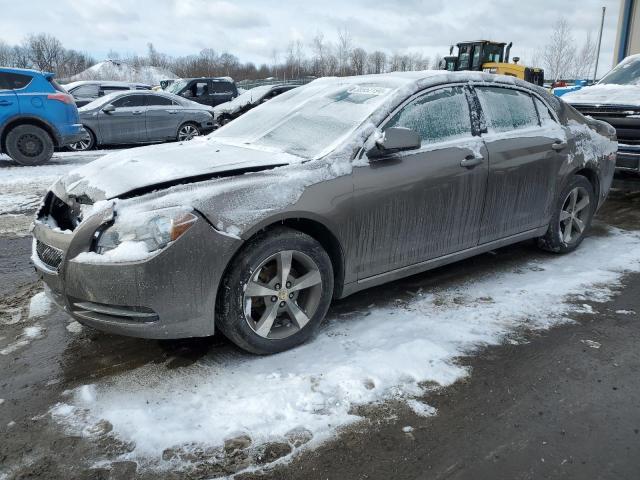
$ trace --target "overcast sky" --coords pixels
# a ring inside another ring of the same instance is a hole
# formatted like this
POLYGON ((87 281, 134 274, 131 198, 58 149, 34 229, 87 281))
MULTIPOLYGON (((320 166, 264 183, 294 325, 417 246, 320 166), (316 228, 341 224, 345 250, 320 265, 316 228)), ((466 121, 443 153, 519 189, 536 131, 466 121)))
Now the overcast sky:
POLYGON ((601 58, 601 73, 611 67, 621 0, 582 0, 578 2, 551 0, 339 0, 306 1, 264 0, 226 1, 202 0, 26 0, 0 0, 0 38, 10 43, 18 43, 29 33, 46 32, 58 37, 66 47, 85 51, 102 60, 111 49, 124 53, 145 54, 147 42, 153 42, 157 50, 174 55, 194 54, 207 47, 233 53, 243 61, 272 63, 272 50, 278 49, 282 58, 287 44, 291 39, 301 39, 307 46, 317 31, 323 31, 328 39, 335 39, 338 27, 348 27, 355 44, 368 50, 381 49, 390 52, 421 51, 426 55, 447 54, 448 46, 459 41, 485 38, 514 43, 512 54, 527 58, 546 43, 554 21, 563 16, 572 24, 576 41, 581 41, 589 30, 597 36, 602 6, 607 7, 601 58))

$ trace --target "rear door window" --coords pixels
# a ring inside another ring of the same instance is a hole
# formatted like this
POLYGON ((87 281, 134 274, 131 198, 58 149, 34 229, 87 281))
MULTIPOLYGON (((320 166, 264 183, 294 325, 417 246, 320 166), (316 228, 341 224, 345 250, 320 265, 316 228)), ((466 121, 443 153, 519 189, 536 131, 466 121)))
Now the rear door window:
POLYGON ((555 120, 551 114, 547 106, 541 101, 538 98, 534 97, 534 101, 537 109, 540 120, 541 126, 549 123, 555 123, 555 120))
POLYGON ((99 91, 99 86, 95 84, 88 84, 86 85, 82 85, 76 88, 71 91, 72 95, 76 98, 97 98, 99 91))
POLYGON ((147 99, 147 106, 172 106, 177 104, 170 99, 159 95, 149 95, 147 99))
POLYGON ((138 95, 132 94, 134 95, 126 95, 117 99, 112 104, 117 108, 143 107, 145 104, 145 95, 138 95))
POLYGON ((0 90, 15 90, 24 88, 32 81, 32 76, 9 72, 0 72, 0 90))
POLYGON ((538 117, 532 96, 524 92, 508 88, 479 86, 475 87, 484 113, 487 126, 489 132, 504 132, 530 127, 539 126, 538 117))
POLYGON ((228 82, 212 82, 211 87, 211 92, 214 93, 219 93, 232 94, 233 90, 232 85, 228 82))
POLYGON ((397 127, 408 128, 416 132, 421 136, 423 144, 433 143, 460 138, 471 137, 472 133, 469 106, 464 88, 457 86, 437 90, 426 94, 412 101, 395 114, 384 128, 397 127))

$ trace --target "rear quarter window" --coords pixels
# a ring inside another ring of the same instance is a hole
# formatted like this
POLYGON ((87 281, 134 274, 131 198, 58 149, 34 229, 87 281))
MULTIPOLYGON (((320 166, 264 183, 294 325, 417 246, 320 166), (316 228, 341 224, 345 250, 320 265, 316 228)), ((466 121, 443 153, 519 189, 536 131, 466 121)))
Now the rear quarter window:
POLYGON ((15 90, 25 88, 32 81, 32 77, 28 75, 21 74, 9 72, 0 72, 0 90, 15 90))

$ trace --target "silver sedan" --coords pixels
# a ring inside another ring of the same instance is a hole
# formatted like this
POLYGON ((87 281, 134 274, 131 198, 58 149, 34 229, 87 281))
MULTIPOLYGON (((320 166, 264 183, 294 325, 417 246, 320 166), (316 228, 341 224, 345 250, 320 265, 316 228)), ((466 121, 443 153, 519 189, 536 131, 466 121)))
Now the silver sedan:
POLYGON ((190 140, 196 136, 210 132, 214 126, 213 108, 209 106, 202 105, 169 93, 148 91, 124 91, 110 94, 102 97, 79 109, 80 119, 87 133, 86 137, 70 146, 71 150, 82 151, 104 145, 143 144, 176 140, 181 141, 190 140))

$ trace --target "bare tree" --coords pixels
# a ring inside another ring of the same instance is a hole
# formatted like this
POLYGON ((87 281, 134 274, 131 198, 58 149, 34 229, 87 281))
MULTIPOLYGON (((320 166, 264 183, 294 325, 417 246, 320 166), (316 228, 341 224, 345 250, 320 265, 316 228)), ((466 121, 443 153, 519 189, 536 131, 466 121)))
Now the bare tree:
POLYGON ((576 79, 584 79, 589 78, 592 69, 594 65, 596 54, 596 50, 597 46, 595 41, 593 39, 590 30, 587 34, 584 42, 576 54, 574 65, 573 76, 576 79))
POLYGON ((0 39, 0 66, 10 66, 13 62, 13 54, 12 49, 10 45, 4 41, 0 39))
POLYGON ((37 35, 31 35, 27 38, 26 42, 29 58, 34 67, 43 71, 51 71, 55 72, 62 59, 64 48, 58 39, 48 34, 39 34, 37 35))
POLYGON ((351 56, 351 52, 353 48, 352 44, 352 40, 350 32, 346 28, 342 28, 338 30, 338 37, 337 52, 338 66, 339 74, 344 76, 348 74, 349 62, 351 56))
POLYGON ((576 49, 571 27, 566 19, 561 18, 554 24, 552 34, 549 42, 544 48, 542 55, 544 65, 548 78, 552 78, 556 81, 561 78, 566 77, 572 72, 576 49))
POLYGON ((356 75, 361 75, 365 73, 367 64, 367 54, 365 50, 359 47, 353 49, 350 56, 352 73, 356 75))
POLYGON ((444 63, 444 59, 441 54, 436 54, 434 57, 432 66, 431 68, 435 70, 443 69, 445 67, 444 63))
POLYGON ((318 32, 312 40, 313 60, 313 71, 315 75, 320 76, 325 75, 325 60, 327 52, 327 47, 324 40, 324 35, 322 32, 318 32))
POLYGON ((382 73, 386 71, 387 63, 387 56, 385 52, 379 51, 375 51, 368 55, 367 63, 368 62, 368 73, 378 74, 382 73))

